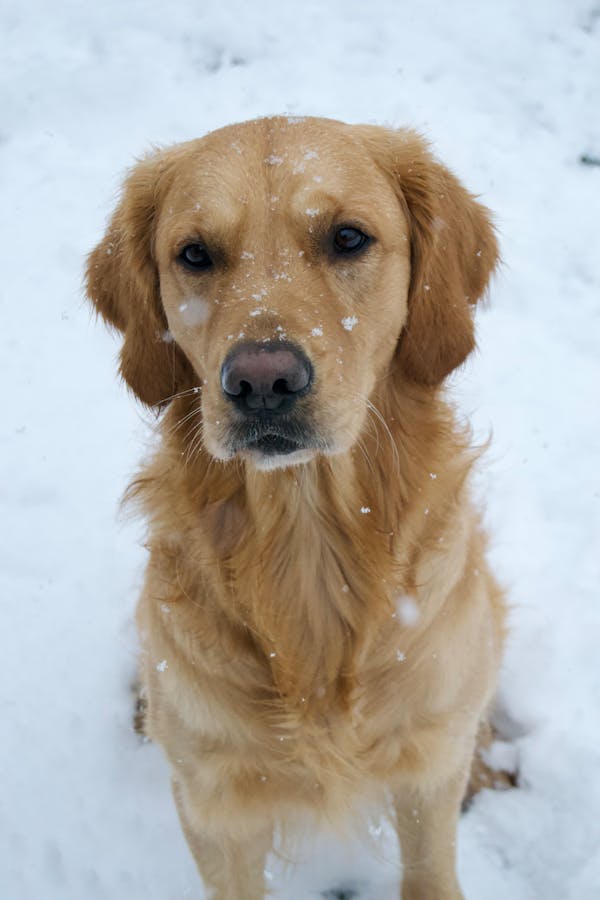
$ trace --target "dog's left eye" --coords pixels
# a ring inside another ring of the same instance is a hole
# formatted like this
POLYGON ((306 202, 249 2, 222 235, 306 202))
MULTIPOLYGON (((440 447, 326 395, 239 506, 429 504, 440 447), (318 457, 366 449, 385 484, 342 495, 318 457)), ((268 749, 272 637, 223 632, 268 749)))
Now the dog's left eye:
POLYGON ((197 271, 211 268, 213 264, 212 260, 205 247, 199 243, 194 243, 185 246, 181 251, 178 258, 186 267, 197 271))
POLYGON ((372 239, 359 229, 355 227, 347 226, 342 226, 335 231, 333 242, 335 252, 339 254, 351 254, 356 253, 365 247, 372 239))

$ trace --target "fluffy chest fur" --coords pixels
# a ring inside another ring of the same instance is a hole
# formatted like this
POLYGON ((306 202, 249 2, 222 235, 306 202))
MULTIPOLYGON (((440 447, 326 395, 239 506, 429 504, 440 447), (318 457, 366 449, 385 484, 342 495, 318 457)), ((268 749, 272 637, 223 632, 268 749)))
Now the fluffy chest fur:
MULTIPOLYGON (((458 735, 470 692, 488 691, 485 659, 496 658, 499 648, 489 610, 490 576, 470 559, 481 554, 481 539, 463 487, 470 455, 459 451, 460 438, 448 428, 447 409, 437 406, 439 434, 446 433, 446 454, 455 461, 437 477, 435 456, 423 441, 419 456, 402 458, 395 491, 387 492, 374 443, 343 460, 274 473, 243 473, 236 467, 213 468, 202 459, 186 461, 162 452, 137 485, 151 517, 151 558, 139 612, 150 692, 149 731, 165 746, 174 765, 192 775, 214 816, 226 790, 229 803, 261 804, 268 793, 340 811, 349 800, 348 783, 360 783, 360 795, 378 790, 385 778, 408 779, 417 771, 438 769, 448 761, 435 761, 438 735, 452 719, 458 735), (465 657, 457 663, 451 648, 461 647, 465 657)), ((405 403, 404 421, 423 414, 418 404, 405 403)), ((166 434, 174 423, 165 421, 166 434)))

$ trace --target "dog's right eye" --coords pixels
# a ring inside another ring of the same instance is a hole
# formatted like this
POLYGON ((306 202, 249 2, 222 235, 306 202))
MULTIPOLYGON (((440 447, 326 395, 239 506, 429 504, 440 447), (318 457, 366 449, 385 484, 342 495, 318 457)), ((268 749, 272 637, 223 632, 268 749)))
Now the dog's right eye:
POLYGON ((206 249, 201 243, 192 243, 184 247, 181 251, 178 257, 179 261, 186 267, 195 271, 199 271, 206 270, 212 267, 213 263, 211 258, 206 249))
POLYGON ((335 232, 333 239, 333 247, 336 254, 341 255, 352 255, 357 254, 371 243, 372 239, 366 234, 358 228, 349 225, 345 225, 338 228, 335 232))

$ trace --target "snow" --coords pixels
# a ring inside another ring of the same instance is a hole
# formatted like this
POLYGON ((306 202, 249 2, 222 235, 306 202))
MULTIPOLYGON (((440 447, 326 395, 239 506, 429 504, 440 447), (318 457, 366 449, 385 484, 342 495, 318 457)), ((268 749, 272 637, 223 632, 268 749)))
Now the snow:
POLYGON ((182 323, 188 328, 193 328, 203 324, 206 322, 210 314, 209 304, 203 298, 191 296, 186 301, 179 305, 178 310, 182 323))
POLYGON ((491 747, 481 751, 481 754, 486 764, 497 771, 502 771, 515 774, 518 772, 518 757, 516 747, 514 743, 496 739, 491 747))
MULTIPOLYGON (((429 136, 437 153, 494 212, 505 260, 493 286, 489 307, 478 313, 479 352, 452 382, 453 393, 481 443, 494 433, 475 487, 486 504, 493 564, 509 591, 513 612, 496 719, 504 742, 513 748, 521 780, 518 790, 482 793, 460 821, 459 873, 467 898, 595 900, 600 894, 600 603, 599 347, 600 343, 600 168, 580 161, 600 156, 600 17, 597 0, 555 0, 398 4, 393 0, 349 1, 341 7, 316 1, 250 4, 235 0, 180 1, 175 15, 166 4, 148 2, 87 4, 8 1, 0 11, 3 46, 3 113, 0 125, 2 266, 2 372, 6 395, 0 428, 3 520, 0 560, 3 676, 1 688, 0 894, 8 900, 201 900, 203 894, 170 798, 167 767, 159 751, 131 731, 137 651, 132 612, 143 575, 142 525, 116 517, 119 498, 148 442, 146 419, 117 380, 115 361, 119 341, 99 326, 81 298, 83 257, 100 237, 126 167, 153 145, 185 140, 230 122, 276 112, 288 113, 290 128, 304 114, 417 127, 429 136)), ((308 900, 344 885, 364 900, 397 897, 397 851, 387 828, 370 845, 342 845, 321 834, 300 851, 297 868, 268 863, 273 885, 285 900, 308 900)))
POLYGON ((406 627, 414 627, 418 622, 420 615, 419 608, 414 598, 408 595, 403 595, 396 598, 395 603, 395 616, 401 624, 406 627))
POLYGON ((347 316, 342 319, 341 323, 344 329, 348 331, 352 331, 354 327, 358 324, 358 317, 354 316, 347 316))

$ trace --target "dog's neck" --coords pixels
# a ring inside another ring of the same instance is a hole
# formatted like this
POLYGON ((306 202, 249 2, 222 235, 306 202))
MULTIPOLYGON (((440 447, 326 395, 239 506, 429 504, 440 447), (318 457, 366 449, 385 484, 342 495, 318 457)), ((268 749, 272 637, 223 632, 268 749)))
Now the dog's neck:
MULTIPOLYGON (((171 455, 159 454, 163 471, 149 470, 147 484, 159 492, 162 509, 177 531, 187 561, 198 558, 197 582, 186 586, 187 594, 214 592, 220 614, 226 613, 232 632, 245 632, 272 670, 278 690, 296 703, 305 702, 307 696, 326 697, 331 691, 348 696, 377 633, 386 626, 394 610, 393 600, 400 593, 414 594, 415 569, 422 548, 443 526, 444 511, 454 502, 470 466, 464 436, 457 435, 450 411, 433 392, 412 390, 396 398, 392 410, 380 407, 385 429, 375 417, 356 448, 339 457, 319 457, 304 465, 265 472, 238 463, 216 464, 202 451, 192 456, 174 425, 189 413, 189 402, 171 410, 162 430, 171 455)), ((207 611, 215 606, 208 597, 207 611)))

